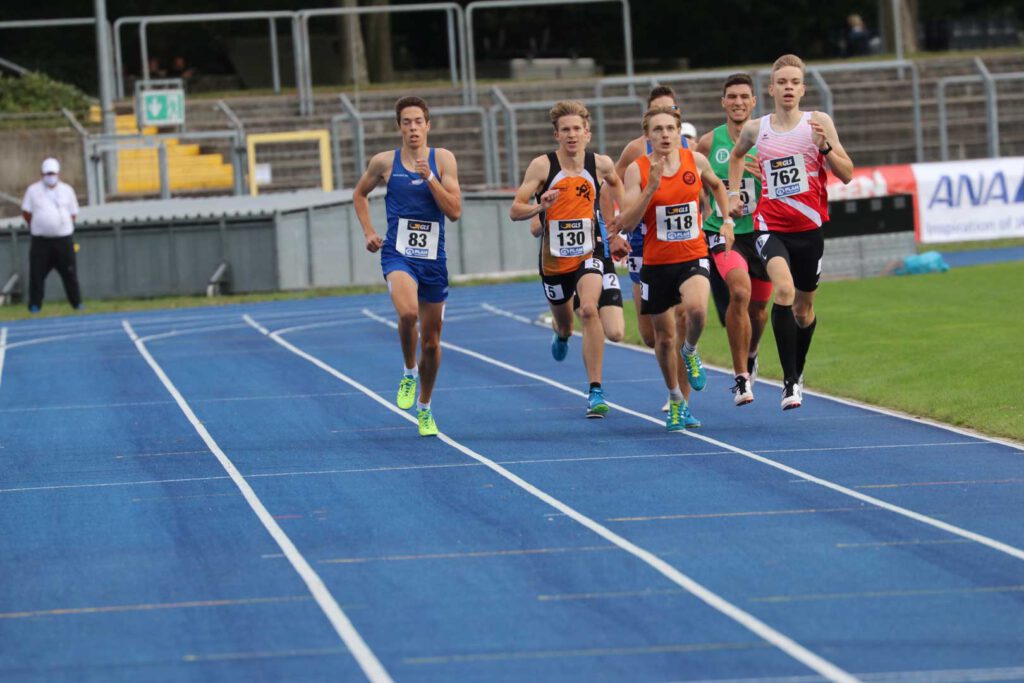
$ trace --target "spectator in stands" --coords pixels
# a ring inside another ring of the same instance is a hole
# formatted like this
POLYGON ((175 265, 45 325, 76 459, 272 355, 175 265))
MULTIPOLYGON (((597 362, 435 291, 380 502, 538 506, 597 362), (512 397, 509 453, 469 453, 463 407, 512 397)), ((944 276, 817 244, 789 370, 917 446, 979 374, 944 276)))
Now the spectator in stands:
POLYGON ((178 55, 173 58, 171 67, 168 72, 168 77, 175 78, 187 79, 195 76, 195 68, 189 67, 184 57, 180 55, 178 55))
POLYGON ((867 30, 864 22, 861 16, 857 14, 850 14, 847 19, 848 29, 846 39, 846 52, 847 56, 858 56, 870 54, 871 50, 870 45, 871 37, 867 30))
POLYGON ((45 280, 50 271, 55 268, 60 275, 69 304, 75 309, 83 308, 76 268, 75 245, 73 239, 74 221, 80 211, 75 192, 71 186, 59 180, 60 164, 56 158, 48 158, 43 161, 41 169, 42 179, 27 188, 22 204, 22 215, 31 230, 29 291, 28 311, 38 313, 42 306, 45 280))
POLYGON ((167 77, 167 72, 162 67, 158 58, 156 57, 150 57, 148 60, 148 69, 149 79, 161 79, 167 77))

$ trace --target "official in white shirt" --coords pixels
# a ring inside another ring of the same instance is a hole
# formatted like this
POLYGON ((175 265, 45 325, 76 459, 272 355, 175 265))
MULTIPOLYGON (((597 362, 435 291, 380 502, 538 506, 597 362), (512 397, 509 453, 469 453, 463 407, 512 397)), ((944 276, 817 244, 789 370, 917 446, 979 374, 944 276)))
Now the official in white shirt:
POLYGON ((41 171, 42 179, 27 188, 22 204, 22 216, 31 229, 29 292, 28 308, 31 313, 38 313, 42 305, 45 279, 52 269, 56 269, 61 277, 68 301, 73 308, 82 309, 82 303, 76 268, 76 260, 73 236, 75 219, 79 212, 79 207, 75 193, 71 186, 59 180, 60 163, 54 157, 43 160, 41 171))

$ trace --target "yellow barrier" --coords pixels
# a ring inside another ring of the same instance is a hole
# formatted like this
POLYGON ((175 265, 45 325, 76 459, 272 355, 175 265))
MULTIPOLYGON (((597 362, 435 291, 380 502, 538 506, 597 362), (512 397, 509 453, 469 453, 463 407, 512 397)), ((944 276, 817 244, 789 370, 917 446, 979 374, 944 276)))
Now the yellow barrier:
POLYGON ((258 190, 256 174, 255 148, 257 144, 268 144, 307 141, 318 141, 322 187, 324 191, 333 191, 332 157, 330 147, 330 140, 329 131, 322 129, 314 130, 252 134, 247 136, 247 146, 249 189, 252 196, 258 195, 258 190))

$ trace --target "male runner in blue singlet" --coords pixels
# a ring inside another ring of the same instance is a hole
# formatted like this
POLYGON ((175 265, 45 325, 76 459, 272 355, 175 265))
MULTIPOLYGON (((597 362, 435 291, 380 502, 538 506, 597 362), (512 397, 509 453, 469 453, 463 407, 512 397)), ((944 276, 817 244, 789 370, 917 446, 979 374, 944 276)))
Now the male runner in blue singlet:
POLYGON ((440 361, 440 336, 448 287, 444 234, 445 219, 457 221, 461 212, 461 194, 454 155, 446 149, 428 147, 427 140, 430 124, 429 110, 424 99, 409 96, 398 99, 395 107, 396 117, 402 137, 401 147, 374 155, 353 193, 353 205, 366 239, 366 247, 372 254, 380 250, 382 270, 399 320, 398 329, 404 361, 404 370, 395 402, 404 410, 412 407, 418 382, 420 386, 417 414, 420 436, 438 435, 438 428, 431 412, 430 401, 440 361), (387 232, 383 240, 374 228, 370 218, 368 194, 381 183, 386 183, 387 232), (420 345, 419 364, 416 359, 417 325, 420 345))

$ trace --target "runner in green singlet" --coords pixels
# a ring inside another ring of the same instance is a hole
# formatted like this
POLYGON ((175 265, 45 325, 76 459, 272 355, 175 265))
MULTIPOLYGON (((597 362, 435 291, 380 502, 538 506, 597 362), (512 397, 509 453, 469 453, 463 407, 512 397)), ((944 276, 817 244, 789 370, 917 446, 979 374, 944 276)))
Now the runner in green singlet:
MULTIPOLYGON (((727 187, 729 196, 739 196, 743 202, 745 214, 735 220, 734 232, 736 239, 732 250, 726 254, 720 231, 724 219, 722 211, 711 198, 712 209, 704 223, 706 238, 717 269, 724 279, 729 290, 729 304, 726 313, 726 325, 735 374, 734 401, 737 406, 749 403, 754 399, 752 387, 756 374, 758 345, 767 317, 767 302, 771 298, 772 286, 755 246, 752 214, 761 193, 760 171, 756 163, 756 150, 751 149, 740 188, 727 187)), ((699 141, 697 149, 708 158, 716 175, 727 183, 729 168, 729 155, 744 124, 749 120, 756 105, 752 79, 746 74, 741 73, 728 76, 723 87, 722 106, 726 113, 726 123, 705 134, 699 141)))

